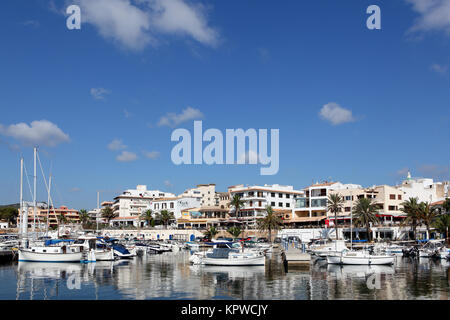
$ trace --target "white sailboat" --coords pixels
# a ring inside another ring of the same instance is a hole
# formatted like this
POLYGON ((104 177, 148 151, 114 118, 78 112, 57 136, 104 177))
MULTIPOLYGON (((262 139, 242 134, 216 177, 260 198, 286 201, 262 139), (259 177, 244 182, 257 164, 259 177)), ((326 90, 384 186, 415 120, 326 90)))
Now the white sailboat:
POLYGON ((366 250, 356 251, 351 251, 347 249, 342 252, 343 253, 332 255, 327 256, 327 263, 332 264, 355 265, 390 265, 394 263, 396 257, 392 255, 386 255, 372 254, 366 250))

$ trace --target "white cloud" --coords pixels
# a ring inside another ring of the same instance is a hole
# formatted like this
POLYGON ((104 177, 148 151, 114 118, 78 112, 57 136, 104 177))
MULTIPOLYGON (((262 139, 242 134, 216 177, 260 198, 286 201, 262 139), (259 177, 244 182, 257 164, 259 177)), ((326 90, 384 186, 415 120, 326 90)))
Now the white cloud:
POLYGON ((169 188, 173 187, 173 185, 169 180, 165 180, 164 183, 165 186, 169 188))
POLYGON ((127 146, 123 144, 123 141, 119 139, 114 139, 113 141, 109 143, 107 147, 109 150, 116 151, 121 150, 127 148, 127 146))
POLYGON ((0 124, 0 134, 14 138, 26 146, 44 146, 53 147, 61 143, 68 142, 70 141, 69 136, 61 130, 58 126, 47 120, 42 120, 38 121, 32 121, 30 127, 28 124, 24 123, 13 124, 6 127, 0 124))
POLYGON ((102 88, 91 88, 90 91, 91 94, 94 99, 99 100, 103 100, 105 97, 105 95, 110 94, 110 91, 106 89, 102 88))
POLYGON ((126 151, 122 151, 122 153, 116 157, 116 160, 120 162, 131 162, 137 160, 138 158, 136 154, 132 152, 126 151))
POLYGON ((169 113, 165 116, 161 117, 161 118, 158 123, 158 126, 165 126, 174 127, 180 124, 181 123, 191 120, 202 118, 204 116, 202 112, 198 109, 194 109, 194 108, 189 107, 185 109, 179 114, 173 113, 169 113))
POLYGON ((141 50, 150 44, 157 45, 159 34, 175 34, 188 36, 205 45, 214 46, 218 43, 218 33, 208 25, 207 19, 204 8, 199 5, 195 5, 184 0, 75 0, 76 4, 80 5, 82 13, 82 23, 88 23, 95 26, 101 36, 116 43, 125 48, 135 51, 141 50))
POLYGON ((447 66, 445 66, 437 64, 432 64, 430 67, 431 70, 436 72, 442 74, 446 73, 447 69, 447 66))
POLYGON ((322 119, 330 122, 334 125, 337 125, 349 122, 353 122, 356 120, 355 119, 352 114, 352 111, 344 108, 337 104, 338 103, 330 102, 322 107, 320 111, 319 115, 322 119))
POLYGON ((450 170, 448 166, 443 166, 432 164, 427 164, 420 166, 418 169, 419 172, 427 177, 429 177, 440 180, 445 180, 449 179, 450 175, 449 174, 450 170))
POLYGON ((160 152, 156 151, 150 151, 152 152, 144 151, 143 150, 143 154, 146 155, 144 156, 150 159, 155 159, 159 157, 160 156, 160 152))
POLYGON ((414 25, 410 28, 410 32, 414 32, 421 31, 425 32, 430 31, 445 31, 450 37, 450 1, 446 0, 405 0, 412 5, 413 10, 419 13, 419 17, 415 20, 414 25))

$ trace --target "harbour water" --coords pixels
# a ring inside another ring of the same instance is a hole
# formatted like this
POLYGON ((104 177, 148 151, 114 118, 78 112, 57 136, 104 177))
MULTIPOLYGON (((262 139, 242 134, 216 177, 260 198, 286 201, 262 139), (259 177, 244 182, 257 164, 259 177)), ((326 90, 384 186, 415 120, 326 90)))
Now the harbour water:
POLYGON ((363 299, 441 299, 448 300, 450 296, 450 270, 448 261, 435 261, 427 259, 415 260, 399 257, 394 266, 344 266, 328 265, 322 260, 313 260, 310 268, 302 268, 285 271, 278 252, 268 256, 266 266, 262 267, 224 267, 190 266, 188 250, 175 253, 167 253, 111 262, 100 262, 87 264, 75 263, 42 263, 20 262, 0 264, 0 300, 59 300, 82 299, 92 300, 129 299, 242 299, 246 300, 275 299, 292 300, 363 299))

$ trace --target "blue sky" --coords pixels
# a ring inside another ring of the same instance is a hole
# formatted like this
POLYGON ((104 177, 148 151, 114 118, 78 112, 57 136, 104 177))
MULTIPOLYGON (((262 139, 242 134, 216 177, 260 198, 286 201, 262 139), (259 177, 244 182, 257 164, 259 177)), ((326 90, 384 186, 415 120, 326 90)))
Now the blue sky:
MULTIPOLYGON (((53 197, 55 205, 65 204, 78 209, 96 207, 96 190, 102 190, 101 200, 110 199, 122 190, 144 183, 150 188, 179 193, 199 183, 215 183, 221 191, 234 184, 289 184, 301 189, 314 181, 327 179, 365 185, 399 183, 408 167, 413 175, 449 179, 449 127, 450 3, 446 0, 436 0, 433 5, 423 0, 369 1, 295 1, 251 0, 231 1, 143 0, 47 1, 10 0, 2 2, 0 13, 0 70, 0 204, 18 202, 19 158, 23 153, 29 173, 32 169, 32 142, 40 143, 40 156, 47 175, 51 164, 55 182, 53 197), (192 130, 194 118, 202 119, 204 129, 265 128, 280 129, 280 168, 277 175, 261 176, 257 165, 173 165, 169 155, 175 143, 169 140, 174 127, 192 130), (83 22, 81 30, 67 30, 65 8, 72 3, 80 4, 83 22), (368 30, 366 8, 373 3, 381 7, 381 30, 368 30), (318 114, 326 105, 339 107, 340 118, 323 118, 318 114), (165 125, 161 119, 177 120, 175 127, 165 125)), ((45 190, 39 173, 39 200, 47 200, 45 190)))

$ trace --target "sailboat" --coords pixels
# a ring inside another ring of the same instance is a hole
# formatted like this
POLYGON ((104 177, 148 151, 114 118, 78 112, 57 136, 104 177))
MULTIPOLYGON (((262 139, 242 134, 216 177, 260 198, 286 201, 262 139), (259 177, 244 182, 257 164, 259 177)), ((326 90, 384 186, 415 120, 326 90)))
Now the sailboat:
MULTIPOLYGON (((36 197, 37 173, 36 167, 38 156, 37 149, 35 146, 34 151, 34 183, 33 204, 34 212, 33 235, 33 243, 31 246, 28 230, 28 208, 23 209, 23 169, 24 167, 23 158, 21 158, 21 170, 20 193, 20 229, 21 236, 25 238, 18 250, 18 261, 44 262, 80 262, 83 258, 83 248, 79 246, 75 246, 67 242, 71 242, 72 241, 59 239, 46 241, 44 245, 37 244, 36 239, 35 227, 37 211, 36 197)), ((44 176, 44 180, 48 195, 53 207, 53 202, 50 196, 50 191, 44 176)))

